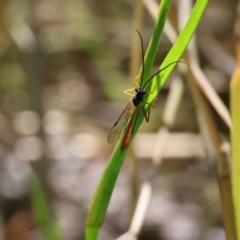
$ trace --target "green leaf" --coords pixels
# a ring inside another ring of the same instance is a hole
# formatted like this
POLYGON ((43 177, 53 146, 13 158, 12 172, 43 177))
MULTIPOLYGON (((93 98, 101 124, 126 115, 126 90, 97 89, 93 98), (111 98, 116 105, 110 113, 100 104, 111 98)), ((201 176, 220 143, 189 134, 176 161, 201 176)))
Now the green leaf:
MULTIPOLYGON (((236 67, 235 72, 232 77, 230 86, 231 94, 230 93, 231 99, 231 112, 233 127, 234 131, 231 131, 231 140, 232 148, 231 146, 232 164, 232 186, 233 194, 232 192, 235 211, 236 228, 237 232, 238 240, 240 237, 240 186, 239 188, 240 180, 240 126, 240 110, 239 112, 240 100, 239 96, 240 94, 240 70, 239 62, 236 67)), ((228 234, 232 234, 234 233, 230 233, 228 234)))
POLYGON ((52 220, 50 215, 45 197, 39 182, 37 178, 33 173, 30 182, 30 191, 32 208, 34 213, 37 225, 41 231, 44 237, 44 239, 49 240, 58 240, 62 239, 60 237, 59 230, 56 225, 52 220))
MULTIPOLYGON (((121 153, 119 149, 120 145, 120 141, 116 146, 116 147, 103 173, 93 198, 87 220, 86 239, 91 240, 97 239, 97 235, 104 220, 109 202, 119 173, 125 158, 128 149, 127 149, 121 153)), ((164 61, 161 66, 162 68, 172 62, 179 60, 184 51, 185 50, 201 19, 208 2, 208 0, 199 0, 196 4, 189 20, 183 31, 182 31, 177 40, 164 61)), ((149 78, 158 47, 158 45, 168 13, 170 7, 171 1, 167 0, 162 0, 160 6, 154 32, 145 56, 145 63, 144 84, 149 78)), ((175 66, 174 64, 164 70, 160 81, 157 84, 157 88, 160 89, 166 81, 171 72, 175 66)), ((132 139, 133 139, 144 117, 142 112, 140 113, 137 121, 132 139)), ((155 94, 149 94, 145 101, 152 102, 156 97, 157 93, 155 94)))

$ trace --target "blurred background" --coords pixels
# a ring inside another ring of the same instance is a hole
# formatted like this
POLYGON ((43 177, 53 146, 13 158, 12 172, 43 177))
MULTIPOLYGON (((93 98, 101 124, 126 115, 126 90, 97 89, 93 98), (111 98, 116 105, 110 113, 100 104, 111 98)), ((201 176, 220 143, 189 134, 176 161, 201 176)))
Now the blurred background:
MULTIPOLYGON (((33 171, 37 175, 45 194, 52 218, 57 222, 64 240, 84 239, 85 220, 93 194, 102 172, 115 146, 107 143, 108 132, 130 99, 122 91, 134 86, 134 79, 129 77, 129 67, 132 56, 131 44, 137 45, 141 54, 139 39, 135 36, 133 19, 136 6, 135 1, 109 1, 85 0, 81 1, 47 0, 0 1, 0 194, 1 198, 0 219, 0 238, 8 240, 43 239, 35 220, 29 194, 29 180, 33 171)), ((153 191, 143 228, 139 236, 140 240, 172 240, 225 239, 219 190, 215 173, 209 166, 208 157, 200 135, 195 106, 187 84, 184 82, 184 93, 181 98, 174 123, 170 130, 170 136, 161 166, 153 183, 153 191)), ((117 238, 128 229, 132 211, 142 182, 147 177, 147 169, 151 164, 150 157, 156 133, 163 122, 161 116, 172 81, 179 75, 175 70, 156 101, 157 109, 152 111, 149 124, 143 123, 128 155, 116 185, 100 237, 105 240, 117 238), (138 165, 137 173, 132 171, 132 159, 137 159, 138 165)), ((237 0, 211 0, 196 33, 197 48, 201 67, 212 86, 227 106, 229 105, 229 81, 235 66, 234 24, 236 16, 237 0)), ((146 50, 154 27, 154 20, 144 6, 141 31, 146 50)), ((155 73, 171 47, 171 44, 167 37, 163 35, 153 69, 155 73)), ((228 142, 229 136, 228 128, 212 107, 211 109, 222 137, 228 142)), ((173 7, 177 8, 177 1, 173 1, 173 7)))

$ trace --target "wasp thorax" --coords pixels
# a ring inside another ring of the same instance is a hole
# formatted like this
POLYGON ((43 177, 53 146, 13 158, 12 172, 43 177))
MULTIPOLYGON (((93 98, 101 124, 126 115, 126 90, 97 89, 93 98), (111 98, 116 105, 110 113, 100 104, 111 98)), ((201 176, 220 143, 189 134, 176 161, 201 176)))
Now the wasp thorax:
POLYGON ((134 106, 138 106, 141 102, 143 102, 144 95, 146 94, 146 90, 145 89, 141 87, 137 87, 136 89, 135 87, 136 94, 133 96, 132 101, 132 102, 134 106))

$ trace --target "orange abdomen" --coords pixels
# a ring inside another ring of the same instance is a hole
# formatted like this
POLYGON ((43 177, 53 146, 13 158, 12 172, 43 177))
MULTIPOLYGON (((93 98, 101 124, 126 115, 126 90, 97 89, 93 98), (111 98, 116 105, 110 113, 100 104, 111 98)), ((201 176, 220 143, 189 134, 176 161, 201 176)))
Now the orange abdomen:
MULTIPOLYGON (((132 136, 133 128, 134 127, 129 127, 126 131, 126 132, 123 137, 122 139, 121 148, 121 152, 125 150, 129 144, 130 141, 132 136)), ((132 123, 128 124, 131 125, 131 124, 132 123)))

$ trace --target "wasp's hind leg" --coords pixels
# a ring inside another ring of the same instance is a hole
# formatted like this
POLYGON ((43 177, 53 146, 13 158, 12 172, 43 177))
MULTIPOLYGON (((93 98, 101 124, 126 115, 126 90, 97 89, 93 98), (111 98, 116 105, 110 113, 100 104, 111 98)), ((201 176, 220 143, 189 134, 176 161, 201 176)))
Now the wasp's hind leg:
POLYGON ((155 104, 151 104, 147 102, 143 102, 153 108, 157 108, 155 104))
POLYGON ((155 92, 156 87, 156 83, 152 91, 148 91, 145 93, 150 94, 151 94, 155 92))
POLYGON ((142 111, 143 109, 144 116, 146 120, 146 122, 148 122, 150 117, 150 109, 146 112, 144 108, 142 106, 142 111))

